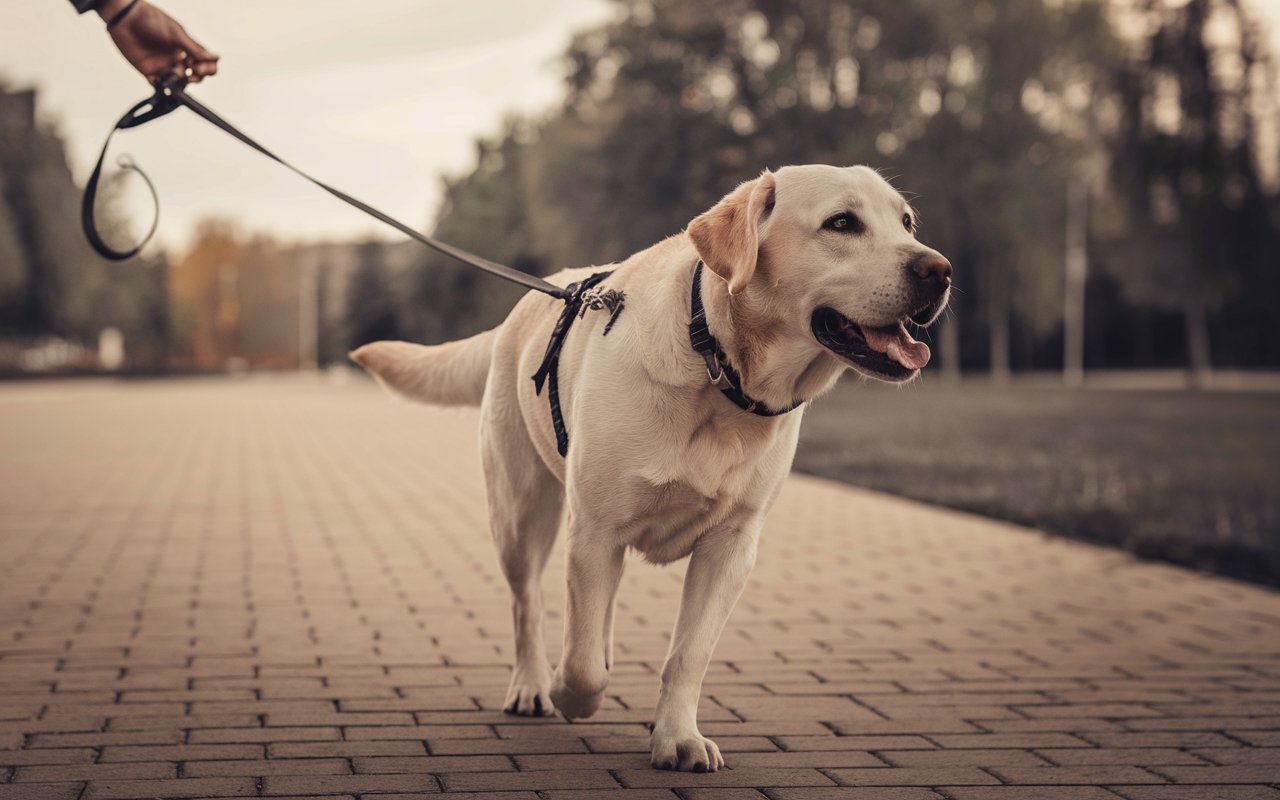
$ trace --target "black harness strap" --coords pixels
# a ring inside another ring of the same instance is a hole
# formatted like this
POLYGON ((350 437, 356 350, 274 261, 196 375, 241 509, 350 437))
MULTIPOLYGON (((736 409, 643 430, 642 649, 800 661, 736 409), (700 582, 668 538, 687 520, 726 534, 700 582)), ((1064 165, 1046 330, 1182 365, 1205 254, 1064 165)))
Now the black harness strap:
POLYGON ((728 360, 718 342, 709 330, 704 306, 701 297, 701 279, 704 263, 698 259, 693 276, 691 295, 691 320, 689 324, 689 332, 692 348, 704 358, 707 366, 707 374, 712 384, 719 388, 725 396, 741 409, 760 416, 770 417, 783 415, 798 408, 803 402, 796 402, 783 409, 773 409, 747 395, 743 389, 740 377, 728 360))
POLYGON ((108 245, 99 234, 94 216, 96 197, 102 167, 112 137, 116 131, 135 127, 168 114, 180 107, 186 107, 206 121, 335 197, 436 251, 476 268, 536 291, 563 299, 567 297, 565 290, 537 277, 477 256, 421 233, 371 206, 315 178, 276 155, 185 92, 186 79, 170 78, 156 81, 156 94, 132 107, 115 125, 108 136, 96 165, 86 185, 81 212, 83 228, 91 246, 102 256, 110 260, 124 260, 136 255, 155 232, 158 223, 159 207, 155 189, 140 169, 130 163, 121 165, 142 175, 156 200, 157 212, 149 232, 138 245, 128 250, 117 250, 108 245))
MULTIPOLYGON (((571 284, 565 288, 565 306, 552 331, 543 361, 533 377, 537 394, 541 394, 544 384, 547 384, 551 418, 557 442, 557 449, 562 457, 567 455, 569 441, 560 402, 558 384, 558 367, 561 350, 574 320, 582 316, 588 308, 597 306, 593 299, 585 297, 590 290, 610 275, 612 270, 593 274, 580 282, 571 284)), ((622 298, 620 293, 613 293, 616 300, 611 307, 612 313, 602 335, 608 334, 622 309, 622 298)), ((599 305, 608 304, 606 300, 599 305)))

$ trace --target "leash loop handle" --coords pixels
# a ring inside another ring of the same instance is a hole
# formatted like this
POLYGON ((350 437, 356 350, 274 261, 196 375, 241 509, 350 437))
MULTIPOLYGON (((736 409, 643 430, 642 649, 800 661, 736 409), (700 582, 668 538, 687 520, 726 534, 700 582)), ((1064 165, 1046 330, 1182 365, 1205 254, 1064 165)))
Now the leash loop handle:
POLYGON ((533 275, 485 259, 421 233, 379 210, 312 176, 281 158, 192 97, 185 90, 188 80, 183 76, 172 76, 155 81, 154 95, 136 104, 119 120, 108 135, 97 163, 86 185, 82 205, 82 226, 91 246, 104 258, 117 261, 135 256, 156 232, 159 216, 159 202, 154 187, 147 178, 147 184, 156 200, 157 212, 147 236, 136 247, 123 251, 108 246, 99 234, 94 217, 94 211, 101 170, 111 139, 116 131, 136 127, 168 114, 180 107, 185 107, 212 125, 268 158, 276 162, 338 199, 446 256, 524 287, 564 300, 570 296, 567 291, 533 275))
POLYGON ((125 155, 116 161, 122 169, 135 172, 141 177, 152 197, 155 212, 149 229, 138 244, 127 250, 118 250, 107 243, 100 234, 95 217, 96 201, 103 167, 112 138, 117 131, 136 127, 171 113, 179 107, 171 91, 167 91, 165 81, 156 81, 156 94, 132 106, 116 123, 108 134, 90 177, 86 183, 81 206, 81 216, 82 228, 91 247, 103 258, 113 261, 122 261, 137 255, 155 233, 158 227, 160 207, 158 193, 152 181, 140 167, 125 155))

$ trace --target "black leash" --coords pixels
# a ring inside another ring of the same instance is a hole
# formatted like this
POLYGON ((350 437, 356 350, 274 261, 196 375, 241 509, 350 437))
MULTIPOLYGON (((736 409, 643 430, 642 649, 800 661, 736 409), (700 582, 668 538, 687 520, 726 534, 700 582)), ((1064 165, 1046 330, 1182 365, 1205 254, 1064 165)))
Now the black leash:
POLYGON ((724 352, 708 327, 705 309, 701 297, 701 278, 704 265, 700 259, 694 269, 691 294, 691 318, 689 329, 691 346, 706 362, 708 379, 729 399, 741 409, 760 416, 770 417, 783 415, 798 408, 802 403, 796 402, 783 409, 773 409, 747 395, 743 389, 740 377, 728 361, 724 352))
POLYGON ((111 139, 116 131, 136 127, 164 116, 181 107, 186 107, 211 124, 332 195, 430 248, 466 264, 525 287, 561 299, 569 300, 570 292, 540 278, 477 256, 421 233, 371 206, 315 178, 276 155, 185 92, 187 80, 178 76, 156 81, 154 95, 138 103, 122 116, 110 132, 97 162, 85 188, 81 212, 83 229, 89 242, 98 254, 110 260, 123 260, 135 256, 155 233, 158 224, 159 202, 155 188, 143 172, 130 162, 121 162, 122 167, 136 171, 143 177, 156 203, 156 215, 147 234, 137 246, 123 251, 114 249, 103 240, 96 227, 94 212, 101 171, 111 139))
MULTIPOLYGON (((533 377, 538 395, 546 385, 559 454, 566 456, 569 442, 559 398, 558 367, 561 348, 575 319, 582 317, 587 310, 607 309, 612 313, 602 333, 608 335, 623 308, 624 294, 615 290, 593 291, 611 272, 596 273, 563 289, 535 276, 480 257, 427 236, 367 204, 319 180, 282 159, 186 93, 186 78, 173 77, 155 81, 155 93, 126 112, 110 131, 86 186, 81 207, 82 227, 91 246, 104 258, 117 261, 134 257, 156 233, 159 216, 159 197, 150 179, 132 162, 121 160, 121 167, 138 172, 151 192, 157 208, 151 227, 140 243, 128 250, 116 250, 103 240, 97 228, 94 213, 103 164, 114 132, 136 127, 169 114, 180 107, 186 107, 211 124, 333 196, 444 255, 501 278, 564 301, 566 305, 554 327, 541 366, 533 377)), ((692 348, 706 359, 708 379, 739 407, 757 415, 769 417, 785 414, 802 404, 796 403, 782 410, 773 410, 745 394, 739 377, 708 328, 701 298, 702 263, 699 259, 693 275, 690 332, 692 348)))

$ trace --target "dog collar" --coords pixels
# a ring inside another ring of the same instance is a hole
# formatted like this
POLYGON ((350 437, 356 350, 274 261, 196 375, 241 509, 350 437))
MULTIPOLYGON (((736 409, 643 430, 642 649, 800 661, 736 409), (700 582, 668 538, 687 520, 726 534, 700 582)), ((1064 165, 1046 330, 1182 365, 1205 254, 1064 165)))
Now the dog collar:
POLYGON ((692 347, 705 360, 709 381, 738 407, 753 414, 766 417, 780 416, 798 408, 803 403, 797 402, 783 409, 773 409, 747 395, 743 390, 740 377, 728 361, 722 349, 708 327, 705 308, 701 298, 701 278, 704 265, 700 258, 694 269, 691 296, 691 320, 689 324, 689 334, 692 347))

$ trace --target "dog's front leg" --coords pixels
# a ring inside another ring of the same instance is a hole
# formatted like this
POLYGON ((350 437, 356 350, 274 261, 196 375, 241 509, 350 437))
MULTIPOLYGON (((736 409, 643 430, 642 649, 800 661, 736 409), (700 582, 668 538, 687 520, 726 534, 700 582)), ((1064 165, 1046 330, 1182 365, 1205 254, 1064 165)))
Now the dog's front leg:
POLYGON ((551 699, 557 709, 571 719, 591 716, 598 709, 608 682, 611 643, 606 640, 606 632, 611 633, 612 608, 623 568, 625 548, 602 540, 595 532, 579 530, 571 522, 567 558, 567 596, 563 654, 553 680, 551 699))
POLYGON ((662 674, 661 689, 651 741, 651 765, 657 768, 699 772, 714 771, 725 765, 716 743, 700 734, 697 725, 697 712, 702 682, 716 644, 754 564, 760 525, 754 524, 748 528, 724 529, 705 535, 696 543, 687 569, 680 608, 670 649, 662 674))

